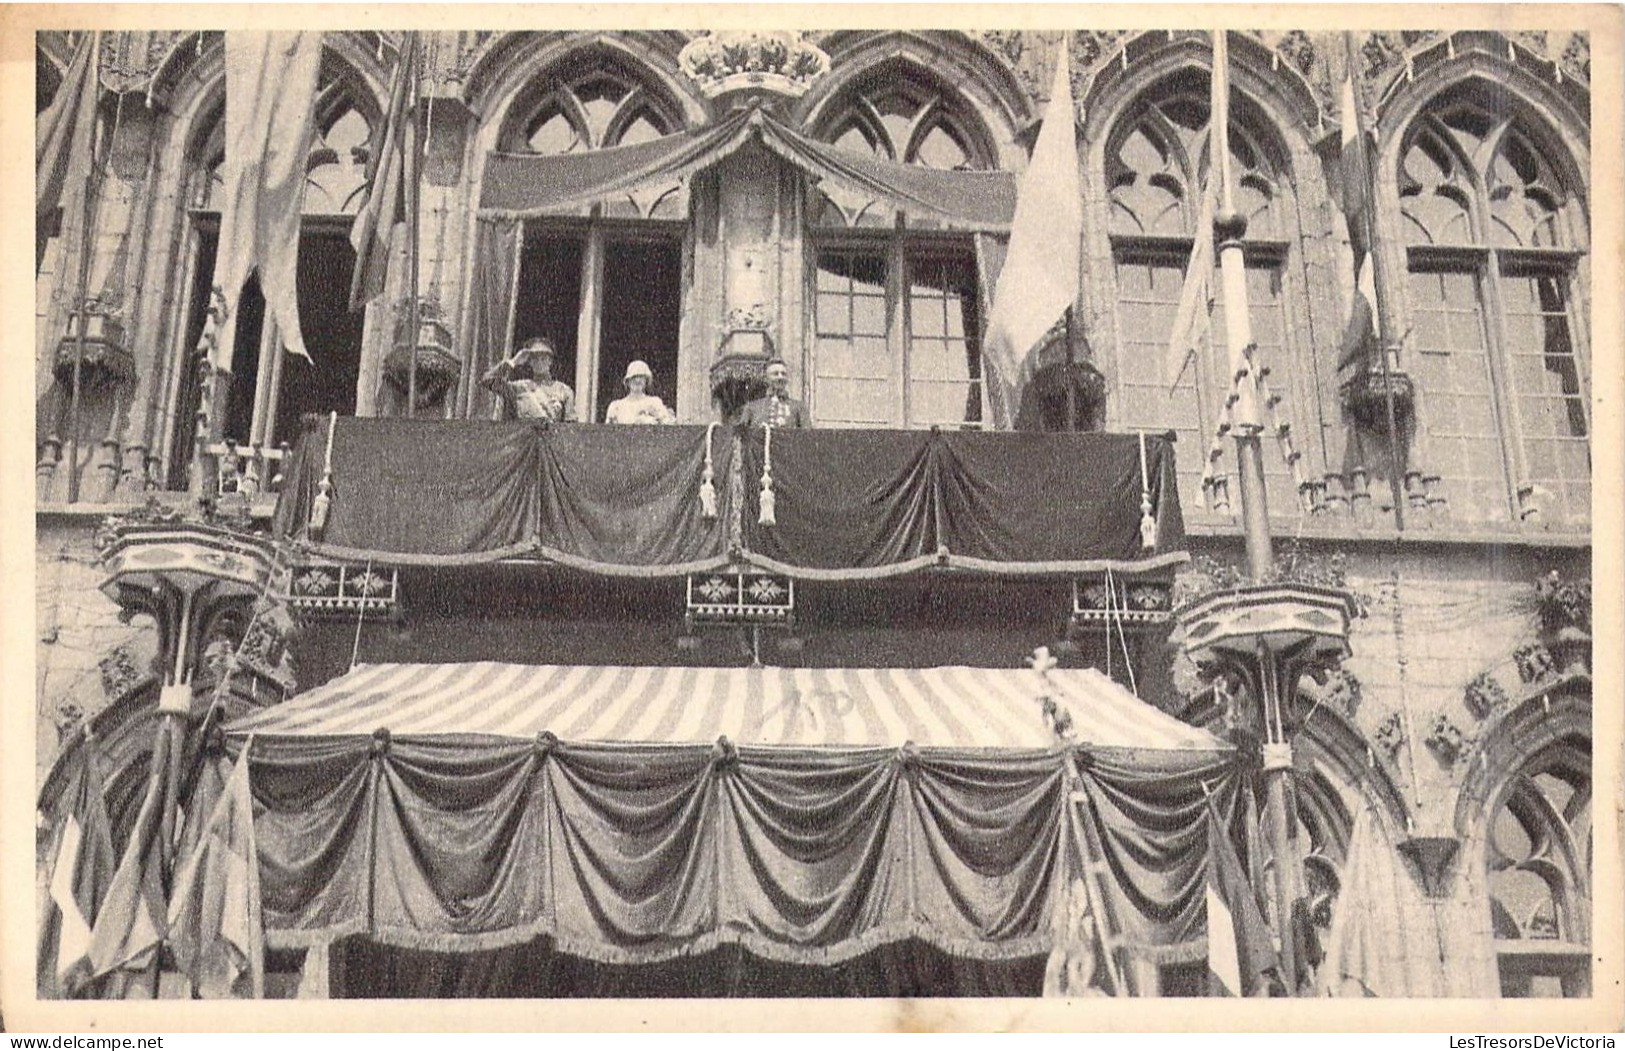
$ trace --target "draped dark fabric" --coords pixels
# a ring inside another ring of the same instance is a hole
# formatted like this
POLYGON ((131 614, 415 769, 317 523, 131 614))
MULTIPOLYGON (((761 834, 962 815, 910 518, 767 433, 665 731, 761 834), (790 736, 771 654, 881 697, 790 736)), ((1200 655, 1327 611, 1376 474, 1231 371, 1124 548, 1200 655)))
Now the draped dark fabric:
POLYGON ((381 945, 444 953, 477 953, 530 945, 609 965, 651 964, 735 946, 763 960, 824 967, 851 961, 888 945, 916 942, 961 959, 1017 961, 1043 955, 1055 941, 1056 897, 1089 867, 1116 943, 1132 954, 1199 955, 1201 908, 1206 852, 1203 782, 1228 790, 1231 755, 1213 752, 1091 753, 1078 782, 1069 749, 1020 750, 879 748, 827 749, 574 743, 461 735, 289 737, 255 736, 252 761, 266 943, 274 949, 324 945, 355 934, 381 945), (1089 802, 1086 843, 1073 845, 1072 792, 1081 784, 1089 802))
POLYGON ((851 959, 829 964, 798 964, 760 957, 736 944, 670 960, 639 964, 612 964, 563 953, 546 937, 516 946, 471 953, 450 953, 403 949, 353 937, 334 947, 331 996, 341 998, 397 998, 440 999, 475 997, 515 999, 558 998, 712 998, 737 997, 804 998, 859 997, 911 998, 934 997, 1030 997, 1040 995, 1046 961, 1044 956, 993 959, 958 957, 915 939, 886 944, 851 959))
POLYGON ((1008 958, 1041 954, 1050 942, 1050 889, 1060 877, 1066 776, 1063 752, 778 749, 559 744, 451 736, 394 739, 384 751, 362 739, 256 739, 253 756, 265 923, 272 947, 297 947, 362 933, 381 943, 442 951, 475 951, 548 937, 560 951, 607 962, 648 962, 737 942, 763 958, 820 963, 850 958, 885 943, 914 937, 960 956, 1008 958))
POLYGON ((480 215, 507 219, 540 217, 554 209, 589 203, 655 183, 668 183, 721 160, 755 135, 749 126, 750 112, 741 110, 728 116, 717 124, 636 144, 564 154, 490 153, 481 182, 480 215))
POLYGON ((536 553, 588 571, 655 576, 700 571, 726 561, 731 525, 740 519, 745 560, 807 578, 870 577, 940 565, 987 572, 1069 573, 1110 568, 1124 572, 1151 570, 1185 558, 1171 443, 1162 435, 1144 438, 1144 476, 1139 436, 950 431, 775 430, 770 444, 777 524, 759 524, 760 488, 768 440, 762 428, 743 431, 743 502, 736 509, 729 495, 735 432, 694 426, 635 428, 584 424, 541 429, 525 422, 427 421, 342 418, 337 422, 332 452, 332 501, 325 533, 310 539, 308 527, 326 462, 327 422, 307 429, 294 454, 274 521, 279 536, 307 541, 314 551, 334 557, 402 564, 453 564, 536 553), (1141 486, 1147 484, 1157 531, 1154 551, 1142 545, 1141 486), (719 515, 705 518, 701 495, 708 441, 719 515))
MULTIPOLYGON (((459 421, 454 442, 446 440, 450 430, 443 424, 428 420, 345 418, 334 428, 331 455, 333 492, 325 536, 334 554, 363 559, 383 551, 432 558, 499 557, 534 547, 539 522, 541 449, 534 426, 525 422, 459 421)), ((328 427, 323 423, 306 431, 283 499, 276 520, 284 535, 297 537, 308 525, 317 487, 327 462, 328 427)))
POLYGON ((523 226, 517 220, 499 217, 480 217, 477 223, 469 303, 471 315, 468 331, 468 347, 458 393, 462 415, 469 418, 496 418, 501 401, 482 387, 479 381, 486 371, 507 355, 523 226))
POLYGON ((1148 763, 1143 755, 1103 750, 1078 755, 1078 781, 1089 804, 1079 810, 1084 855, 1101 862, 1105 873, 1095 883, 1111 933, 1126 954, 1164 963, 1202 959, 1201 936, 1206 933, 1205 894, 1207 866, 1207 801, 1210 791, 1229 803, 1235 793, 1235 782, 1226 775, 1233 758, 1213 756, 1208 763, 1148 763))
MULTIPOLYGON (((1141 547, 1141 446, 1139 436, 1095 434, 1018 434, 963 431, 887 432, 796 430, 775 432, 770 439, 776 525, 758 524, 759 486, 768 449, 759 429, 745 443, 747 549, 778 565, 836 575, 938 562, 969 567, 1076 567, 1103 560, 1127 564, 1147 554, 1141 547)), ((1145 437, 1145 479, 1157 524, 1158 552, 1178 551, 1183 545, 1183 525, 1177 502, 1171 443, 1163 436, 1145 437)))
POLYGON ((866 156, 814 140, 759 110, 749 109, 733 113, 717 124, 638 144, 595 151, 553 155, 491 153, 482 182, 480 214, 508 219, 540 217, 552 209, 576 206, 652 185, 668 183, 715 165, 748 143, 757 142, 808 175, 937 219, 955 230, 1007 231, 1014 212, 1015 179, 1003 171, 942 171, 866 156))
POLYGON ((726 552, 727 524, 733 515, 727 479, 733 455, 732 435, 722 428, 585 426, 554 428, 541 441, 541 543, 545 556, 584 568, 605 570, 657 567, 667 573, 715 566, 726 552), (700 496, 708 439, 711 447, 719 512, 715 518, 704 518, 700 496))

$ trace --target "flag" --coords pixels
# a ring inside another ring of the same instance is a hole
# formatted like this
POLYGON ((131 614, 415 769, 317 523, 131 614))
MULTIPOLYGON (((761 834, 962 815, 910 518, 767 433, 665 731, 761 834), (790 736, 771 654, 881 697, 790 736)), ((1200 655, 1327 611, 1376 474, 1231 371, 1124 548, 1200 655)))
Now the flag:
POLYGON ((48 881, 47 918, 42 932, 41 989, 71 996, 89 975, 91 930, 112 880, 117 862, 104 796, 104 782, 98 750, 87 741, 81 749, 82 760, 66 794, 67 812, 59 828, 48 881))
POLYGON ((1350 36, 1340 99, 1340 143, 1335 174, 1337 183, 1335 195, 1346 218, 1355 266, 1356 290, 1341 343, 1337 368, 1342 368, 1362 358, 1376 331, 1377 312, 1373 255, 1369 237, 1372 196, 1369 134, 1365 131, 1356 86, 1357 59, 1350 36))
POLYGON ((1185 271, 1184 280, 1165 359, 1165 380, 1171 393, 1177 387, 1185 372, 1202 348, 1208 345, 1212 314, 1215 304, 1214 272, 1215 266, 1214 220, 1217 185, 1210 172, 1204 175, 1193 248, 1185 271))
POLYGON ((69 67, 50 105, 39 117, 36 124, 36 224, 43 223, 57 207, 76 203, 77 195, 88 180, 100 88, 98 76, 99 56, 99 33, 83 33, 77 43, 69 67), (69 174, 78 165, 86 174, 85 180, 69 180, 69 174))
POLYGON ((1082 207, 1074 112, 1066 44, 1063 40, 1049 100, 1031 160, 1019 183, 1007 255, 999 274, 985 340, 985 355, 998 382, 990 386, 996 423, 1006 429, 1014 424, 1021 392, 1038 366, 1032 351, 1056 321, 1074 304, 1080 283, 1082 207))
POLYGON ((1237 996, 1268 995, 1272 977, 1279 975, 1279 960, 1254 889, 1229 839, 1227 830, 1211 798, 1208 804, 1209 859, 1206 892, 1208 955, 1211 984, 1216 995, 1237 996))
MULTIPOLYGON (((1201 193, 1196 232, 1165 357, 1164 378, 1171 394, 1198 353, 1208 344, 1212 313, 1215 303, 1214 274, 1216 259, 1213 225, 1219 200, 1230 193, 1230 153, 1228 143, 1229 90, 1227 36, 1224 30, 1213 31, 1213 63, 1210 81, 1210 115, 1206 138, 1209 165, 1201 178, 1201 193)), ((1196 155, 1203 153, 1199 144, 1196 155)))
POLYGON ((92 977, 99 978, 120 970, 140 970, 152 963, 164 936, 165 903, 162 882, 162 811, 173 732, 166 724, 158 732, 150 763, 151 774, 146 794, 129 839, 92 930, 89 954, 92 977))
MULTIPOLYGON (((404 180, 417 178, 416 164, 406 164, 405 140, 408 120, 414 119, 413 108, 416 96, 416 74, 420 44, 418 32, 409 32, 392 78, 388 108, 383 120, 373 128, 366 168, 366 197, 350 231, 350 242, 357 252, 350 293, 350 310, 359 310, 384 291, 393 229, 406 218, 403 205, 407 192, 404 180)), ((413 136, 413 151, 421 150, 413 136)))
POLYGON ((251 273, 258 269, 268 320, 273 320, 287 350, 309 360, 298 320, 296 277, 301 212, 321 50, 320 32, 229 32, 225 39, 226 103, 226 138, 223 169, 224 197, 214 284, 223 297, 225 322, 216 331, 215 367, 231 372, 235 329, 235 313, 241 291, 251 273))
POLYGON ((181 971, 188 975, 195 993, 206 998, 224 998, 244 990, 257 999, 264 997, 263 942, 257 850, 253 824, 253 805, 249 776, 252 737, 243 750, 195 848, 177 875, 168 915, 172 952, 181 971))

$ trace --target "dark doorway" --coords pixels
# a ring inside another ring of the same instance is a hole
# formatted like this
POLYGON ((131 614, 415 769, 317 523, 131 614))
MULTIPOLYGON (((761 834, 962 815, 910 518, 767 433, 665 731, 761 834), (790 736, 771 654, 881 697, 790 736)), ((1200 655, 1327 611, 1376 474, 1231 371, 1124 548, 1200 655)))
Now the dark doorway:
POLYGON ((299 432, 299 420, 306 413, 352 415, 355 410, 359 374, 364 313, 348 310, 348 293, 356 256, 345 231, 337 229, 305 230, 300 239, 297 288, 300 324, 310 362, 291 354, 284 355, 280 390, 273 434, 276 441, 292 441, 299 432))
MULTIPOLYGON (((167 466, 166 486, 173 489, 185 488, 187 466, 191 462, 200 392, 196 352, 205 326, 218 246, 218 225, 211 220, 199 229, 196 266, 191 289, 185 340, 180 349, 183 360, 176 403, 175 434, 167 466)), ((237 310, 233 378, 229 389, 221 434, 228 439, 246 443, 251 425, 258 360, 258 346, 264 309, 257 276, 251 276, 241 295, 237 310)))
POLYGON ((556 352, 552 375, 573 387, 575 383, 578 326, 581 304, 582 265, 585 246, 582 236, 554 234, 527 234, 521 254, 513 332, 513 348, 521 347, 529 338, 544 337, 551 342, 556 352))
MULTIPOLYGON (((355 257, 344 229, 306 229, 300 240, 297 286, 302 334, 314 364, 292 355, 285 356, 272 442, 295 440, 302 414, 336 412, 347 415, 355 411, 364 315, 348 311, 348 290, 355 257)), ((193 432, 200 394, 195 355, 205 324, 218 247, 218 224, 212 217, 199 231, 197 261, 182 352, 184 359, 176 405, 175 436, 168 463, 167 483, 170 488, 183 488, 193 451, 193 432)), ((256 399, 265 304, 256 273, 245 284, 236 312, 232 376, 219 433, 227 440, 245 444, 251 436, 256 399)))
POLYGON ((623 379, 627 365, 636 358, 648 362, 656 377, 648 390, 674 408, 681 309, 681 247, 673 240, 611 242, 605 245, 602 317, 597 392, 597 419, 601 421, 610 402, 626 394, 623 379))

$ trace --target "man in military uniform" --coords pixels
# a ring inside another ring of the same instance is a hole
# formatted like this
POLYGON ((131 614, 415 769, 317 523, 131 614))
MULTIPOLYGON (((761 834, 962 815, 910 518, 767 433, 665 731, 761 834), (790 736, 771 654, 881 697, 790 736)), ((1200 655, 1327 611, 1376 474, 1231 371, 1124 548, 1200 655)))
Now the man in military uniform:
POLYGON ((552 378, 551 370, 555 354, 552 344, 544 338, 535 338, 528 341, 516 352, 497 364, 484 375, 482 382, 485 387, 502 396, 510 417, 545 420, 551 423, 576 421, 573 391, 568 385, 552 378))
POLYGON ((767 395, 746 404, 741 419, 746 425, 802 428, 811 426, 805 403, 789 397, 789 373, 787 365, 783 359, 775 358, 766 367, 765 376, 770 389, 767 395))

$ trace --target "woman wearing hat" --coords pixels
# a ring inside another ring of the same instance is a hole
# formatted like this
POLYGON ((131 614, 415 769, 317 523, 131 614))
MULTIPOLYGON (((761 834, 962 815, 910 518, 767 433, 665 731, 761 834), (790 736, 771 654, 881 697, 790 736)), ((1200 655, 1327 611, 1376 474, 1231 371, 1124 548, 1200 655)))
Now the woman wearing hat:
POLYGON ((483 376, 483 385, 503 397, 509 416, 525 419, 542 419, 551 422, 574 422, 576 418, 573 393, 569 386, 552 378, 551 370, 554 358, 554 348, 544 337, 528 340, 517 352, 497 364, 483 376))
POLYGON ((626 396, 611 402, 606 413, 606 424, 675 424, 675 416, 659 397, 647 393, 648 387, 653 378, 651 367, 643 360, 634 360, 629 364, 624 379, 629 392, 626 396))

